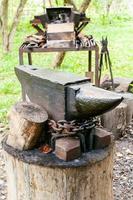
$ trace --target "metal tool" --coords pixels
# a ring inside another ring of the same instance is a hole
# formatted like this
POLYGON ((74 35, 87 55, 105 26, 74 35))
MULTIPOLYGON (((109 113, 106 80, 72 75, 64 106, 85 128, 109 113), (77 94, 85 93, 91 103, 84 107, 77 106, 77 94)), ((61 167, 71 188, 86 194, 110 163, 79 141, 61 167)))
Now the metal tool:
POLYGON ((99 77, 99 81, 98 79, 99 83, 100 86, 100 83, 102 72, 102 70, 104 66, 104 62, 105 60, 105 65, 107 70, 109 68, 111 80, 112 86, 112 90, 116 89, 115 88, 114 85, 113 74, 112 69, 112 65, 109 53, 108 46, 108 40, 106 36, 105 40, 102 36, 101 46, 102 46, 101 50, 100 59, 99 72, 100 70, 99 77))

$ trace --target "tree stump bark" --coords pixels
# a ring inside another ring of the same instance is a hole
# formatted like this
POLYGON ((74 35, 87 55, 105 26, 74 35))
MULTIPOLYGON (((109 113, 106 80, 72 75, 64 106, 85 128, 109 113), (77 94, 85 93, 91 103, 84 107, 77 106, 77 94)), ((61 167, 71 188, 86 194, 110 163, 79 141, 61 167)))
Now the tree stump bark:
POLYGON ((133 79, 129 78, 117 77, 118 78, 114 78, 114 82, 118 83, 119 85, 120 86, 116 87, 115 91, 118 92, 128 92, 129 90, 130 84, 132 84, 133 83, 133 79))
POLYGON ((101 120, 102 126, 114 134, 115 138, 116 139, 117 139, 122 135, 124 134, 127 123, 126 121, 127 113, 127 105, 124 103, 120 103, 122 104, 119 104, 116 108, 111 111, 106 113, 101 116, 101 120))
POLYGON ((10 129, 7 141, 7 144, 17 149, 22 150, 32 149, 36 144, 37 143, 42 131, 44 124, 48 118, 47 112, 39 106, 35 104, 31 103, 23 102, 19 102, 13 106, 9 114, 9 129, 10 129))
POLYGON ((127 125, 130 124, 133 118, 133 94, 131 93, 125 92, 127 93, 121 93, 121 97, 122 95, 124 97, 124 101, 123 101, 127 106, 127 114, 126 119, 127 125))
POLYGON ((69 162, 65 162, 58 159, 52 157, 51 164, 49 164, 48 159, 46 155, 42 156, 43 158, 44 165, 41 165, 41 157, 39 153, 39 165, 35 164, 37 161, 37 155, 33 156, 33 160, 34 164, 30 163, 30 164, 23 161, 25 159, 30 159, 30 156, 21 155, 19 159, 11 155, 12 151, 9 146, 3 149, 6 149, 5 154, 7 176, 8 192, 8 200, 45 200, 108 200, 113 200, 112 183, 113 159, 113 145, 107 149, 92 152, 85 154, 79 159, 69 162))

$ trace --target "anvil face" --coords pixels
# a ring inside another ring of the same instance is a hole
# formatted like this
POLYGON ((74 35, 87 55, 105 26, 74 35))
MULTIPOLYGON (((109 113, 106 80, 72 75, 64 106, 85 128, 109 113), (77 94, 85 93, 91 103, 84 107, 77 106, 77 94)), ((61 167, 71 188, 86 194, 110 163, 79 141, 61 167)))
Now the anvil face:
POLYGON ((122 101, 121 97, 111 92, 106 91, 92 86, 89 79, 84 77, 80 77, 70 73, 57 71, 48 69, 40 69, 32 66, 20 66, 15 68, 16 74, 21 84, 22 88, 22 96, 24 101, 32 102, 37 104, 43 107, 48 111, 49 117, 57 121, 63 119, 71 120, 74 119, 87 119, 90 117, 96 116, 108 111, 118 105, 122 101))

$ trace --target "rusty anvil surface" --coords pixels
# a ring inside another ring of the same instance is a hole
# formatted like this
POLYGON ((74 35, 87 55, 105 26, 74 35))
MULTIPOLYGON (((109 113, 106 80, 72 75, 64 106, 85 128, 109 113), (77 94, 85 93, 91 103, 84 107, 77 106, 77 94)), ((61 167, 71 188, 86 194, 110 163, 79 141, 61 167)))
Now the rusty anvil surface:
POLYGON ((80 77, 71 73, 58 71, 49 69, 39 68, 32 66, 19 66, 15 68, 16 74, 21 84, 22 88, 22 97, 24 101, 32 102, 37 104, 43 107, 48 111, 49 117, 57 121, 63 119, 69 120, 76 119, 87 119, 95 116, 100 115, 116 107, 123 99, 123 98, 112 92, 101 89, 96 87, 91 84, 89 79, 84 77, 80 77))

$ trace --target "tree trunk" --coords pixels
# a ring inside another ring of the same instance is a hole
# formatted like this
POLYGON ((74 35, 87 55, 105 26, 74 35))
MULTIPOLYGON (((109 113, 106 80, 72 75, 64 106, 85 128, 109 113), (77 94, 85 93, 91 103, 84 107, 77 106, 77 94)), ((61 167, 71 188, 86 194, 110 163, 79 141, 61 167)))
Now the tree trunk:
POLYGON ((89 6, 91 2, 91 0, 83 0, 83 4, 82 2, 80 9, 78 10, 83 13, 85 13, 85 12, 89 6))
POLYGON ((21 16, 23 12, 24 7, 27 2, 27 0, 21 0, 18 7, 15 15, 14 18, 13 22, 11 26, 10 31, 8 35, 8 42, 7 51, 10 51, 12 46, 14 35, 15 37, 15 33, 20 20, 21 16))
POLYGON ((108 18, 110 11, 113 1, 114 0, 110 0, 108 2, 107 0, 106 10, 106 14, 108 18))
POLYGON ((3 48, 4 52, 7 52, 11 50, 12 45, 16 30, 17 27, 19 23, 20 19, 21 16, 25 5, 27 1, 28 0, 20 0, 20 3, 19 4, 15 15, 10 29, 8 27, 8 14, 9 0, 2 0, 1 4, 0 13, 0 25, 2 38, 3 48))
POLYGON ((9 1, 7 0, 2 0, 1 5, 1 21, 0 19, 1 23, 1 32, 2 38, 3 50, 6 51, 8 42, 8 7, 9 1))
POLYGON ((73 0, 64 0, 64 5, 65 5, 69 4, 73 6, 74 10, 77 10, 77 8, 73 0))
POLYGON ((52 65, 54 69, 55 68, 61 66, 62 63, 64 59, 66 53, 64 52, 60 52, 58 53, 57 53, 56 57, 52 65))
MULTIPOLYGON (((60 53, 61 52, 57 53, 56 57, 52 65, 53 68, 60 67, 63 61, 66 54, 66 52, 62 52, 60 53)), ((91 1, 92 0, 84 0, 82 4, 81 5, 81 6, 79 10, 81 12, 85 12, 87 9, 91 1)), ((64 3, 67 3, 74 6, 75 10, 77 10, 77 8, 74 2, 72 1, 74 0, 64 0, 64 3)))
MULTIPOLYGON (((13 156, 6 152, 5 153, 6 168, 7 174, 8 200, 22 200, 20 199, 29 200, 84 200, 113 200, 112 182, 113 162, 113 154, 114 152, 112 147, 107 156, 104 156, 106 154, 103 149, 103 159, 100 161, 95 161, 94 157, 89 160, 87 166, 73 167, 56 166, 50 167, 45 165, 35 164, 30 163, 30 164, 26 163, 20 159, 13 156)), ((97 151, 97 159, 99 156, 99 151, 97 151)), ((46 155, 42 155, 43 159, 45 159, 46 155)), ((81 161, 75 160, 75 163, 81 161)), ((37 160, 37 156, 35 156, 35 160, 37 160)), ((33 152, 32 154, 28 157, 32 157, 33 152)))

